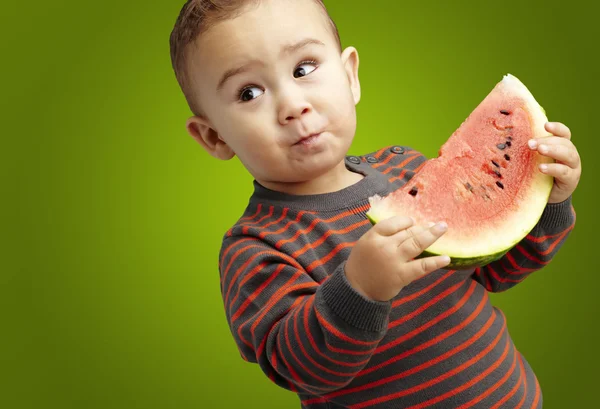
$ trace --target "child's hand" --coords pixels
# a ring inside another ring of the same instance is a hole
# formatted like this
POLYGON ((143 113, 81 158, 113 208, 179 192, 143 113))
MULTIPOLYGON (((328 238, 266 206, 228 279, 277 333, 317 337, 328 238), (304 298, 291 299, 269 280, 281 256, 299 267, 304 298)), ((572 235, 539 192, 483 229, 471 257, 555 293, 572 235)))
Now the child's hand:
POLYGON ((557 122, 549 122, 545 124, 545 129, 555 135, 541 138, 536 138, 529 141, 529 147, 533 150, 537 149, 540 154, 555 159, 557 163, 546 164, 540 166, 540 171, 554 177, 554 184, 549 198, 548 203, 559 203, 567 199, 577 187, 581 174, 581 164, 580 157, 576 148, 571 141, 571 133, 568 127, 561 123, 557 122))
POLYGON ((380 301, 388 301, 397 295, 401 289, 413 281, 425 275, 449 264, 450 259, 443 256, 435 256, 412 260, 444 234, 447 228, 441 228, 437 225, 427 226, 413 226, 413 220, 409 217, 392 217, 378 223, 360 238, 354 246, 346 263, 345 270, 346 277, 353 288, 363 295, 370 299, 380 301))

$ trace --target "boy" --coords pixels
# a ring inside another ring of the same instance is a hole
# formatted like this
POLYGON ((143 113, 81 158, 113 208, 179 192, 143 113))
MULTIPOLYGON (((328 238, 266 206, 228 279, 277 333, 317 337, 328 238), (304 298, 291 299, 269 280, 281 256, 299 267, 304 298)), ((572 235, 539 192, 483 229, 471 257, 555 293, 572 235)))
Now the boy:
POLYGON ((362 157, 346 156, 356 128, 355 106, 360 100, 357 51, 351 47, 342 50, 336 28, 320 0, 205 1, 190 0, 183 8, 171 36, 171 54, 176 75, 194 116, 187 121, 187 130, 210 155, 226 161, 236 155, 254 178, 254 191, 243 217, 225 234, 219 259, 222 293, 229 324, 243 359, 257 363, 273 382, 298 394, 303 408, 541 408, 542 394, 533 372, 510 338, 502 312, 491 306, 486 292, 507 290, 550 261, 563 244, 576 219, 570 200, 581 173, 580 158, 563 123, 547 123, 547 130, 555 134, 532 148, 557 160, 543 171, 557 178, 547 206, 535 229, 502 259, 481 268, 461 271, 442 269, 449 261, 443 256, 412 260, 446 231, 443 223, 415 227, 409 216, 391 218, 371 227, 366 217, 369 195, 386 195, 409 180, 427 158, 406 146, 387 147, 362 157))

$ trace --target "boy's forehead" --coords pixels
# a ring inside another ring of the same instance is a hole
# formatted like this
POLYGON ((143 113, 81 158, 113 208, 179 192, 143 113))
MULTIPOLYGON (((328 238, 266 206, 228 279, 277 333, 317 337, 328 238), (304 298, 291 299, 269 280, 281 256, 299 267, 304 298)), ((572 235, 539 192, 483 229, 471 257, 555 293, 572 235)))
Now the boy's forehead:
POLYGON ((249 59, 260 58, 277 58, 282 50, 291 45, 297 44, 308 38, 330 46, 336 46, 336 41, 324 12, 314 0, 263 0, 258 5, 250 7, 237 17, 217 23, 200 36, 192 61, 196 65, 195 69, 201 69, 206 79, 216 80, 212 77, 220 75, 225 70, 231 69, 231 64, 239 64, 249 59))

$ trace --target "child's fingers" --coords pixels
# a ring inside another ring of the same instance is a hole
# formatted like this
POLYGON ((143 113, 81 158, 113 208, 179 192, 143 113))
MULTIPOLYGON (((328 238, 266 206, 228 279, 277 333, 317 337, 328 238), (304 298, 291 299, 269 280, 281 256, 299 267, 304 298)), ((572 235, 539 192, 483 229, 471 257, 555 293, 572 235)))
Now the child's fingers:
POLYGON ((406 229, 400 231, 390 237, 393 241, 397 243, 398 247, 400 245, 408 239, 417 235, 429 228, 433 226, 436 223, 431 223, 427 225, 414 225, 406 229))
POLYGON ((450 257, 443 255, 445 256, 439 256, 427 257, 411 261, 404 264, 400 273, 402 282, 409 283, 423 276, 446 266, 450 263, 450 257))
POLYGON ((545 129, 553 134, 557 136, 563 137, 567 139, 571 139, 571 132, 569 128, 565 125, 559 122, 547 122, 545 125, 545 129))
POLYGON ((377 223, 373 228, 375 232, 382 236, 390 236, 395 234, 413 225, 414 221, 411 217, 403 216, 395 216, 383 220, 377 223))
POLYGON ((576 148, 571 144, 553 144, 541 143, 537 148, 538 152, 543 155, 557 160, 571 168, 577 168, 580 162, 580 158, 576 148))
POLYGON ((404 258, 408 260, 414 258, 419 255, 447 231, 447 225, 444 223, 438 223, 433 226, 428 228, 423 231, 408 238, 397 247, 404 258))
POLYGON ((572 179, 576 179, 575 171, 566 165, 557 163, 547 164, 540 165, 540 171, 545 174, 552 176, 564 183, 572 179))

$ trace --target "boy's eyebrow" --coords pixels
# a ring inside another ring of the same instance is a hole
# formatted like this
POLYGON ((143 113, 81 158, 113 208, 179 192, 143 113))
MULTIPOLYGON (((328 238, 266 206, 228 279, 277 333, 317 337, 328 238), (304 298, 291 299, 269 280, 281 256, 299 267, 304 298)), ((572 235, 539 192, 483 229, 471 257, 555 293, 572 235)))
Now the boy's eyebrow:
MULTIPOLYGON (((230 69, 225 72, 221 78, 217 86, 217 91, 221 90, 226 82, 232 77, 246 71, 253 65, 263 65, 264 63, 259 60, 251 60, 239 67, 230 69)), ((324 46, 324 43, 316 39, 310 38, 306 38, 296 43, 283 46, 279 55, 290 54, 308 45, 319 45, 324 46)))

